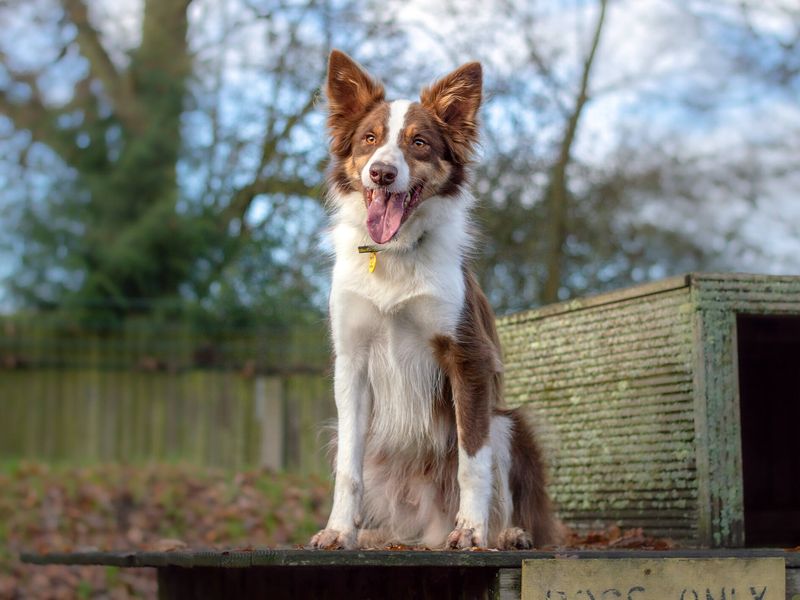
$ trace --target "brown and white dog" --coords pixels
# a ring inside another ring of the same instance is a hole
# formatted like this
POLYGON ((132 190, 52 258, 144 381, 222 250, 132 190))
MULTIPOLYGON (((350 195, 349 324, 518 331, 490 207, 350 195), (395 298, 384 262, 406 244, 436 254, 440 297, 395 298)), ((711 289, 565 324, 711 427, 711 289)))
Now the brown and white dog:
POLYGON ((555 526, 545 486, 543 461, 538 447, 521 413, 503 407, 501 353, 491 308, 465 263, 473 244, 470 213, 475 201, 467 186, 467 171, 478 135, 477 116, 482 94, 482 71, 479 63, 468 63, 422 91, 420 101, 386 101, 383 87, 343 52, 331 52, 327 82, 332 160, 329 197, 334 210, 332 233, 335 252, 330 308, 335 360, 335 395, 338 417, 334 500, 327 527, 313 537, 310 545, 321 548, 377 547, 390 542, 454 548, 484 547, 525 548, 553 543, 555 526))

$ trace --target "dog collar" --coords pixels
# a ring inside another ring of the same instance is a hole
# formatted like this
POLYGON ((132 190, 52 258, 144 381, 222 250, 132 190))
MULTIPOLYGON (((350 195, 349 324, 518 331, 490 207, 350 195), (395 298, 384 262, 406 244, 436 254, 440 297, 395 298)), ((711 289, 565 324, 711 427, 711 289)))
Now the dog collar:
POLYGON ((358 246, 358 251, 360 254, 367 253, 376 253, 385 249, 377 247, 368 245, 358 246))
MULTIPOLYGON (((369 272, 372 273, 375 271, 377 264, 377 253, 387 249, 386 247, 380 247, 369 245, 362 245, 357 248, 359 254, 371 254, 369 262, 369 272)), ((423 232, 409 250, 416 250, 421 246, 426 234, 423 232)))
POLYGON ((375 271, 377 264, 377 252, 383 251, 383 248, 378 248, 374 246, 365 245, 357 247, 360 254, 368 253, 371 255, 369 261, 369 268, 368 266, 369 273, 373 273, 375 271))

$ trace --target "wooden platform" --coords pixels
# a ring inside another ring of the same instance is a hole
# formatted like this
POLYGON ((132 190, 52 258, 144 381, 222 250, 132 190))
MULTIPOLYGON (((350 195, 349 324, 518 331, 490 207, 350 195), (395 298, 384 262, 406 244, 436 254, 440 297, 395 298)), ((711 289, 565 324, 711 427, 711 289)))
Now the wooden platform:
POLYGON ((92 565, 157 568, 160 599, 196 599, 259 598, 300 600, 305 598, 322 599, 396 599, 430 598, 439 600, 471 598, 507 599, 520 598, 520 571, 523 559, 574 558, 578 559, 601 558, 623 559, 638 558, 733 558, 782 557, 786 563, 786 600, 800 600, 800 554, 776 550, 575 551, 546 552, 452 551, 322 551, 299 549, 227 550, 188 550, 168 552, 83 552, 42 554, 22 553, 21 560, 29 564, 92 565))

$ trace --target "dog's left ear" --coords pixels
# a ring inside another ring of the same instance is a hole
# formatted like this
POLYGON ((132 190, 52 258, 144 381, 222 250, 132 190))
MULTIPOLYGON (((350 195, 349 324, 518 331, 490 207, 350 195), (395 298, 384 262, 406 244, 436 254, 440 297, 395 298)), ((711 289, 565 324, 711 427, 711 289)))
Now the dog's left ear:
POLYGON ((338 50, 332 50, 329 59, 326 90, 329 105, 328 124, 331 135, 331 150, 339 157, 347 156, 351 149, 351 137, 358 123, 371 108, 384 99, 385 92, 383 86, 369 75, 361 66, 346 54, 338 50))
POLYGON ((482 100, 482 68, 479 62, 471 62, 462 66, 423 90, 420 97, 422 105, 430 109, 437 116, 447 133, 455 160, 462 165, 470 161, 473 147, 478 137, 477 114, 482 100))

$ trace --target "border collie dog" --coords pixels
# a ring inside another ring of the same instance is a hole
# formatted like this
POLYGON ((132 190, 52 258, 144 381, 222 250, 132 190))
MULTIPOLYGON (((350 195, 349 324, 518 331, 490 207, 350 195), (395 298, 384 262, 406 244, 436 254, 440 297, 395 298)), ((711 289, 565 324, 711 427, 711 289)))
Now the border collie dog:
POLYGON ((525 548, 553 543, 556 527, 546 492, 542 455, 521 412, 504 407, 501 352, 491 308, 465 262, 474 245, 470 214, 475 201, 467 186, 469 164, 478 135, 477 117, 482 95, 482 70, 479 62, 466 64, 422 91, 419 101, 385 99, 384 87, 343 52, 331 52, 326 85, 331 155, 329 200, 333 208, 332 238, 335 251, 330 311, 335 361, 335 398, 338 414, 333 507, 326 527, 312 538, 311 545, 318 548, 378 547, 391 543, 453 548, 488 547, 525 548))

